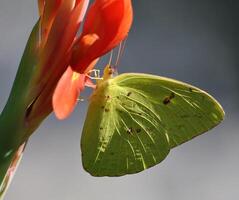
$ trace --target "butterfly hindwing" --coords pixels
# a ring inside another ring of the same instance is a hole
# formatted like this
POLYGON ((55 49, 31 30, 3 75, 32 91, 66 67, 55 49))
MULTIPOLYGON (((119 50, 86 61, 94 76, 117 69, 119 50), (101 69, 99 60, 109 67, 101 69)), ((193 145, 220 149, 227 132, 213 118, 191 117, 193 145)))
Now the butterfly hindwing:
POLYGON ((142 74, 124 74, 115 78, 119 86, 124 88, 127 87, 139 93, 139 92, 145 95, 152 104, 155 111, 161 118, 162 122, 166 128, 169 138, 171 148, 181 144, 211 129, 221 122, 224 116, 224 111, 218 102, 211 96, 205 92, 195 87, 185 83, 164 77, 142 74))
POLYGON ((125 89, 113 84, 102 91, 97 92, 92 96, 89 109, 84 127, 82 138, 82 155, 84 168, 95 176, 118 176, 138 172, 150 167, 158 163, 165 158, 169 151, 169 146, 167 138, 164 132, 164 128, 160 124, 159 118, 155 113, 151 113, 149 109, 139 102, 133 101, 125 89))
POLYGON ((190 85, 170 79, 157 76, 142 74, 123 74, 99 84, 91 98, 86 120, 84 126, 81 142, 83 165, 88 172, 95 176, 118 176, 127 174, 136 173, 159 163, 166 157, 171 148, 185 142, 217 125, 222 119, 224 114, 222 109, 218 103, 208 94, 190 85))

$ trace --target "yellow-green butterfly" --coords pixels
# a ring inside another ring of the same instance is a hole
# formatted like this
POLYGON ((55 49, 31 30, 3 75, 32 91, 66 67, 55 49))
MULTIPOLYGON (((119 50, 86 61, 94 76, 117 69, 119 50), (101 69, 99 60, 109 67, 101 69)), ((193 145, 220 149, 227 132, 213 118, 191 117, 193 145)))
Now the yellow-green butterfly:
POLYGON ((84 127, 81 143, 83 166, 92 176, 118 176, 140 172, 161 162, 168 154, 171 149, 205 132, 214 127, 221 122, 224 116, 224 111, 218 102, 211 96, 205 92, 195 87, 185 83, 171 79, 153 75, 134 73, 126 73, 115 77, 111 77, 112 71, 108 65, 104 72, 103 80, 98 81, 96 88, 90 99, 90 103, 84 127))

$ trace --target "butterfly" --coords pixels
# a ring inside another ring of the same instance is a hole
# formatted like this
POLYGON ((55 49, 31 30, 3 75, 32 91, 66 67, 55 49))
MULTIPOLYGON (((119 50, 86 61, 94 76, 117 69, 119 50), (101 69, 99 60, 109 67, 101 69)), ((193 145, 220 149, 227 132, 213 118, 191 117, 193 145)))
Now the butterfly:
POLYGON ((83 168, 93 176, 120 176, 139 172, 156 165, 166 158, 171 149, 211 129, 217 125, 223 120, 224 114, 223 108, 214 98, 204 91, 191 85, 172 79, 154 75, 137 73, 126 73, 113 77, 111 67, 107 66, 104 71, 103 79, 97 82, 97 86, 90 98, 89 106, 86 119, 84 124, 81 142, 83 168))

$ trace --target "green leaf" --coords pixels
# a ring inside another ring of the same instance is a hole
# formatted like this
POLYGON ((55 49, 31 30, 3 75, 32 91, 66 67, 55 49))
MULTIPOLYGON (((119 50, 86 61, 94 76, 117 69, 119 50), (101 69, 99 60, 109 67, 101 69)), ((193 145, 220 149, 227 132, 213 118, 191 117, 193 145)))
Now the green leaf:
POLYGON ((169 153, 170 149, 183 143, 205 132, 214 127, 222 121, 224 115, 224 111, 220 105, 215 99, 205 92, 191 85, 171 79, 153 75, 129 73, 101 81, 90 99, 90 103, 83 131, 81 142, 83 166, 88 172, 94 176, 120 176, 122 175, 136 173, 160 163, 169 153))

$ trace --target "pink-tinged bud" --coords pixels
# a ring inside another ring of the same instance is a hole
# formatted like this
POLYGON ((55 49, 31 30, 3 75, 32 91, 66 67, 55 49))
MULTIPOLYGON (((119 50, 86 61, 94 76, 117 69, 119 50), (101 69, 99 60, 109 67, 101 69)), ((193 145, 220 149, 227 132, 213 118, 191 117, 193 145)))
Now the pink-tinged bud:
POLYGON ((44 43, 47 37, 52 24, 58 10, 61 4, 61 0, 49 0, 45 1, 41 0, 38 0, 39 10, 40 15, 41 19, 41 36, 43 41, 44 39, 44 43))
MULTIPOLYGON (((86 12, 89 0, 80 0, 76 1, 70 0, 61 0, 57 10, 52 10, 57 13, 55 13, 52 24, 50 27, 48 35, 41 37, 39 48, 38 62, 36 68, 37 70, 32 79, 32 86, 29 96, 35 96, 37 99, 31 109, 31 112, 28 117, 30 121, 40 116, 47 116, 52 110, 52 95, 57 83, 62 75, 68 67, 71 55, 71 51, 77 32, 86 12)), ((44 18, 45 13, 43 10, 43 15, 40 17, 44 18)), ((41 23, 41 27, 43 26, 41 23)))

